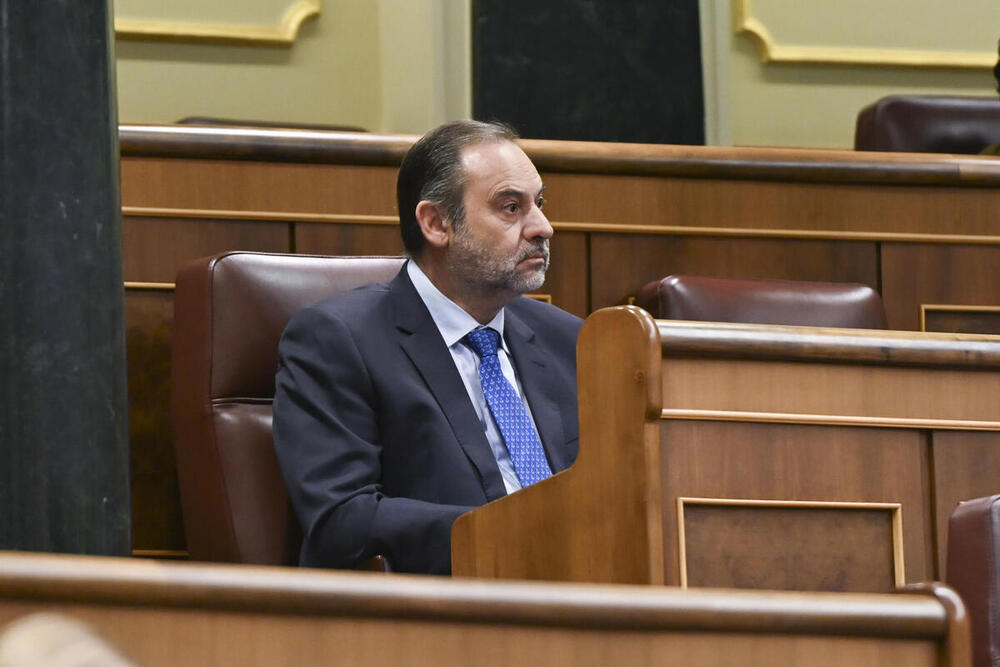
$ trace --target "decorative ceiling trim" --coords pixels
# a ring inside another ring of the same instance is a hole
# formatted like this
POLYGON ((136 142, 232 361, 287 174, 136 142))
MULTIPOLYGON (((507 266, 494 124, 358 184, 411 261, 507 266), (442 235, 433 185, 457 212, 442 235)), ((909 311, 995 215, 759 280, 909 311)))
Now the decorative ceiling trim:
POLYGON ((320 0, 298 0, 285 10, 279 25, 245 25, 210 23, 180 22, 122 18, 115 20, 115 31, 117 39, 130 40, 169 41, 207 43, 241 44, 291 47, 296 39, 302 22, 320 12, 320 0))
POLYGON ((784 45, 778 43, 764 23, 758 18, 752 15, 751 0, 733 0, 737 33, 747 33, 755 39, 761 51, 761 62, 767 62, 908 67, 977 69, 992 68, 996 62, 996 56, 993 52, 941 51, 910 49, 822 46, 784 45))

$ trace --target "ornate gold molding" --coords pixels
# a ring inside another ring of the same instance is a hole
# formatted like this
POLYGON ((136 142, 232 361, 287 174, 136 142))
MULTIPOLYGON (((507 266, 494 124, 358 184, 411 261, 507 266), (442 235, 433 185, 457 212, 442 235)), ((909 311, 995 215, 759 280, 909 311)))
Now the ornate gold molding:
POLYGON ((805 63, 850 65, 976 69, 992 68, 996 62, 996 54, 991 52, 943 51, 908 49, 787 45, 779 44, 765 24, 752 14, 751 0, 734 0, 736 33, 747 33, 755 38, 761 51, 761 62, 805 63))
POLYGON ((281 46, 291 46, 297 37, 302 22, 320 12, 320 0, 298 0, 285 10, 278 25, 249 25, 181 22, 123 18, 115 20, 115 31, 117 39, 243 44, 281 46))

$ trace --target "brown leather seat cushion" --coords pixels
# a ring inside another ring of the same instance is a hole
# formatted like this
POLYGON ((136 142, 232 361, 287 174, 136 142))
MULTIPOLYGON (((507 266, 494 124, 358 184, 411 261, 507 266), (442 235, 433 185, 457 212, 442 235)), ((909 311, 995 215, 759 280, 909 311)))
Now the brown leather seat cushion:
POLYGON ((680 275, 673 275, 646 284, 640 291, 635 303, 658 318, 665 319, 879 329, 886 327, 886 316, 880 295, 868 286, 856 284, 773 280, 742 280, 680 275))
POLYGON ((1000 142, 1000 99, 993 97, 904 96, 890 96, 881 99, 861 110, 857 118, 855 137, 855 150, 880 151, 977 154, 990 144, 1000 142))

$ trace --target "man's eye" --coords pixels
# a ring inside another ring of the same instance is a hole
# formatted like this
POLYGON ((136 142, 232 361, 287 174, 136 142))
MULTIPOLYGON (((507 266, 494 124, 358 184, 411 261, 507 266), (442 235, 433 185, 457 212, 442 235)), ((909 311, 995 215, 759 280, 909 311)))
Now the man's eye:
POLYGON ((504 210, 511 213, 516 213, 519 207, 517 203, 511 203, 505 204, 504 210))
POLYGON ((546 202, 546 201, 543 197, 539 197, 536 202, 537 207, 541 210, 546 202))

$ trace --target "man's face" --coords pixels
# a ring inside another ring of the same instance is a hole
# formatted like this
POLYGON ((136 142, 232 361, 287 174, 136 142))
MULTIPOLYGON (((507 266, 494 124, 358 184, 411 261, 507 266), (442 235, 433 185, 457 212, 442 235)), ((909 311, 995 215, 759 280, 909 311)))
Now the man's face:
POLYGON ((538 289, 543 283, 549 263, 549 241, 554 231, 541 209, 544 186, 533 164, 520 148, 510 141, 476 144, 462 149, 462 161, 466 182, 463 199, 465 216, 451 236, 447 261, 449 271, 469 288, 480 293, 501 295, 509 297, 538 289))

